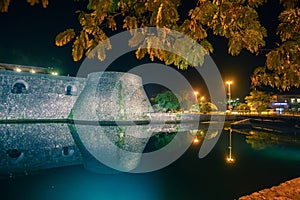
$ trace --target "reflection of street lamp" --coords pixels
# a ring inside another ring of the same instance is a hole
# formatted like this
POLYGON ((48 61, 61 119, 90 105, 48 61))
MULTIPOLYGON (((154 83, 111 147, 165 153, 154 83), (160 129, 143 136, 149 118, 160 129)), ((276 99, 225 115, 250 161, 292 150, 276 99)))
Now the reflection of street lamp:
POLYGON ((200 141, 196 135, 194 139, 193 138, 193 143, 196 144, 198 144, 200 141))
POLYGON ((230 86, 232 83, 232 81, 226 81, 226 83, 228 86, 228 108, 231 112, 232 109, 231 102, 231 90, 230 86))
POLYGON ((235 161, 235 160, 232 156, 232 129, 228 130, 230 131, 229 134, 229 148, 228 146, 229 150, 229 155, 226 159, 227 163, 234 163, 235 161))

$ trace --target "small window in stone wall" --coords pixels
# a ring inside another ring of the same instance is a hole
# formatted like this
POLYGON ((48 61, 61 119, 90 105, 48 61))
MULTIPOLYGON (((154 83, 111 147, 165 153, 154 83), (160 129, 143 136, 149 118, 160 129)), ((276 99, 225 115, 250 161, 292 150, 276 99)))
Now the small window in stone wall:
POLYGON ((74 153, 74 147, 70 146, 66 146, 62 148, 62 156, 65 157, 69 157, 73 155, 74 153))
POLYGON ((28 89, 28 84, 23 80, 17 80, 12 86, 11 91, 12 93, 17 94, 27 93, 28 89))
POLYGON ((73 85, 67 85, 65 88, 65 95, 76 96, 77 94, 77 87, 73 85))

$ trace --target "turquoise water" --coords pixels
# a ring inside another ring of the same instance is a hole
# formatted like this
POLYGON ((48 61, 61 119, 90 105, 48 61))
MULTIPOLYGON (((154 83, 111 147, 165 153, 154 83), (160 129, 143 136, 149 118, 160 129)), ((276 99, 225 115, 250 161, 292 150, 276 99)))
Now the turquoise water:
MULTIPOLYGON (((232 132, 232 155, 236 162, 230 164, 226 162, 226 157, 229 152, 229 131, 224 130, 218 142, 209 155, 202 159, 197 158, 200 144, 192 144, 188 150, 180 158, 170 165, 160 170, 154 172, 139 174, 122 173, 111 175, 96 174, 88 171, 81 165, 77 165, 40 171, 40 172, 26 176, 16 177, 0 180, 1 186, 1 199, 17 199, 44 200, 49 199, 66 200, 89 199, 93 200, 106 199, 154 200, 159 199, 235 199, 239 197, 293 178, 300 176, 300 140, 288 137, 280 137, 267 133, 252 131, 246 131, 242 133, 232 132)), ((148 149, 156 142, 153 138, 148 145, 148 149)))

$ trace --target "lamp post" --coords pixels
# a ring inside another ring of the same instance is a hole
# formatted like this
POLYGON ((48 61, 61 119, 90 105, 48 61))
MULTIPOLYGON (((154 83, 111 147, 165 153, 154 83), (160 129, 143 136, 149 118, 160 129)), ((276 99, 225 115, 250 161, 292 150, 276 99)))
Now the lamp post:
POLYGON ((197 95, 200 93, 198 91, 194 91, 194 94, 197 99, 197 95))
POLYGON ((197 103, 198 101, 198 96, 199 92, 198 91, 194 91, 194 93, 197 103))
POLYGON ((226 81, 226 83, 228 86, 228 108, 230 112, 232 110, 231 101, 231 87, 230 87, 232 83, 232 81, 226 81))

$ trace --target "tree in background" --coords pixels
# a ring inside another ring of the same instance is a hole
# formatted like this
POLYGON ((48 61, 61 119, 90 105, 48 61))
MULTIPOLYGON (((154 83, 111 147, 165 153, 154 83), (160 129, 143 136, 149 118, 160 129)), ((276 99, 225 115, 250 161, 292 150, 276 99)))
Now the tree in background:
POLYGON ((162 112, 170 111, 174 111, 180 109, 180 105, 179 101, 175 95, 171 92, 169 91, 165 91, 167 92, 157 94, 154 100, 154 101, 158 104, 154 105, 154 110, 157 111, 164 111, 162 112))
POLYGON ((267 110, 270 106, 271 100, 272 100, 272 96, 269 94, 261 91, 255 90, 254 90, 250 92, 250 95, 245 97, 245 100, 247 104, 251 109, 251 110, 255 110, 259 113, 260 113, 267 110))
POLYGON ((200 112, 200 108, 198 104, 195 104, 191 106, 189 110, 189 112, 193 113, 197 113, 200 112))
POLYGON ((186 90, 181 90, 183 91, 179 91, 178 93, 180 97, 180 101, 181 109, 183 110, 187 110, 191 109, 192 105, 194 108, 193 107, 194 112, 197 112, 197 108, 198 110, 200 109, 196 107, 198 106, 194 106, 195 103, 196 105, 198 101, 197 100, 194 93, 192 92, 194 91, 186 90))
POLYGON ((249 113, 250 111, 250 107, 245 103, 239 103, 235 108, 234 110, 238 112, 245 113, 249 113))
POLYGON ((216 105, 212 103, 208 102, 203 102, 205 103, 201 103, 199 104, 200 110, 200 112, 207 113, 214 111, 217 111, 218 109, 216 105))
MULTIPOLYGON (((198 0, 195 5, 189 11, 187 17, 182 18, 180 10, 181 6, 181 0, 90 0, 87 3, 87 9, 78 11, 78 20, 82 29, 68 28, 56 36, 55 43, 59 47, 72 42, 72 54, 74 61, 81 60, 84 56, 97 57, 102 61, 106 56, 106 51, 112 48, 107 33, 119 29, 130 30, 132 37, 129 41, 129 46, 138 48, 136 52, 136 57, 141 60, 147 53, 151 60, 158 59, 169 65, 173 64, 180 69, 186 69, 190 66, 200 66, 204 61, 204 55, 213 52, 213 47, 206 37, 210 34, 228 38, 228 53, 232 55, 238 55, 244 48, 257 55, 265 44, 264 40, 267 35, 266 29, 262 26, 256 9, 268 0, 198 0), (192 38, 204 47, 207 52, 190 45, 180 45, 184 42, 180 36, 170 39, 170 30, 175 30, 192 38), (189 62, 182 57, 160 49, 151 48, 155 44, 171 47, 181 52, 189 58, 189 62), (133 31, 134 28, 157 27, 163 28, 162 37, 146 31, 133 31), (100 43, 104 44, 94 52, 95 47, 100 43)), ((267 59, 265 66, 257 68, 252 77, 253 86, 267 85, 285 90, 293 86, 300 87, 300 38, 299 34, 300 26, 300 12, 297 0, 278 0, 285 7, 279 18, 280 23, 277 32, 283 42, 266 55, 267 59)), ((7 12, 11 0, 0 0, 0 12, 7 12)), ((48 6, 48 0, 26 0, 31 6, 41 2, 44 8, 48 6)))

